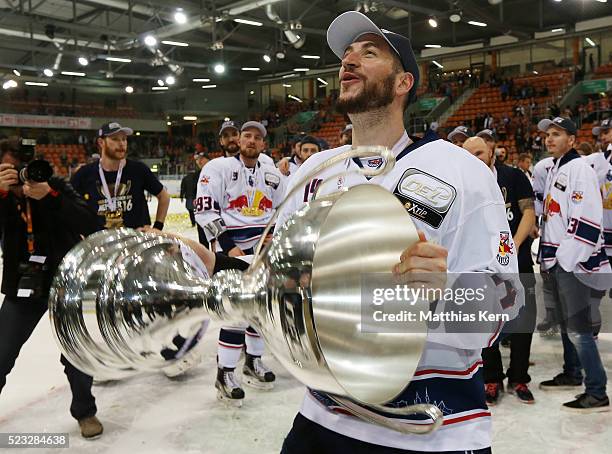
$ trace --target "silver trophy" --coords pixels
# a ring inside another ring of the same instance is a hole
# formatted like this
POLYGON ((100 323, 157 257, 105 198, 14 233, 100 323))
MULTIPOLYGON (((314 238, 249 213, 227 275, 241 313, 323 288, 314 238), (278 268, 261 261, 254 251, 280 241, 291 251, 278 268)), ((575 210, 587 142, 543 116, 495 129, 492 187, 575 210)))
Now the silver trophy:
MULTIPOLYGON (((253 262, 247 271, 228 270, 217 273, 211 278, 204 277, 185 258, 186 245, 176 238, 124 229, 104 231, 88 237, 66 255, 55 277, 49 302, 52 328, 62 352, 79 369, 98 378, 118 378, 144 371, 159 370, 169 365, 160 352, 171 344, 177 333, 186 338, 195 336, 205 320, 246 321, 257 329, 276 358, 293 376, 310 388, 328 393, 332 399, 358 417, 404 433, 425 434, 437 429, 442 423, 442 412, 434 405, 420 404, 397 408, 383 406, 398 396, 411 381, 424 348, 427 330, 424 325, 410 333, 366 333, 361 330, 361 279, 365 273, 388 273, 406 248, 418 240, 416 229, 402 204, 388 191, 376 185, 363 184, 315 198, 298 211, 278 230, 266 248, 260 244, 253 262), (381 416, 372 409, 399 415, 425 414, 429 419, 424 424, 412 424, 381 416)), ((378 169, 359 169, 360 173, 373 175, 388 171, 396 162, 389 150, 381 147, 367 147, 350 150, 331 159, 313 171, 318 172, 350 157, 383 156, 385 165, 378 169)), ((323 182, 335 181, 337 174, 323 182)))

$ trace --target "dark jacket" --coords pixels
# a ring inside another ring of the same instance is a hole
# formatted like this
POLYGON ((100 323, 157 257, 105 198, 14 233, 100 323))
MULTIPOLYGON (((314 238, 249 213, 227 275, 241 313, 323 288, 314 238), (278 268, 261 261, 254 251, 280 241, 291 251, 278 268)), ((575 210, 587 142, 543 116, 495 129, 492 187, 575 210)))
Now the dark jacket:
MULTIPOLYGON (((66 181, 57 177, 51 177, 49 184, 53 191, 40 200, 29 199, 32 213, 32 223, 36 249, 34 255, 47 256, 46 263, 49 270, 46 274, 43 288, 48 292, 54 275, 61 261, 68 251, 81 240, 81 235, 86 236, 96 231, 96 215, 90 210, 82 199, 66 181)), ((25 214, 25 198, 20 198, 10 191, 0 196, 0 229, 2 238, 3 268, 1 292, 10 297, 16 297, 20 278, 19 263, 26 263, 29 259, 27 244, 26 222, 23 218, 21 208, 25 214)))
POLYGON ((181 180, 180 195, 180 199, 186 198, 186 206, 188 210, 193 210, 193 201, 195 200, 197 192, 197 186, 199 178, 200 170, 188 174, 181 180))

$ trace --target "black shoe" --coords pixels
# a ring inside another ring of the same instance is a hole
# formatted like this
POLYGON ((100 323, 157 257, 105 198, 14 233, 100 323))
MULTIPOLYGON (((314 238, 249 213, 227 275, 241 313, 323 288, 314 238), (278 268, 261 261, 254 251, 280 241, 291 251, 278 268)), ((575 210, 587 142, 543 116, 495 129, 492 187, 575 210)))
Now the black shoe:
POLYGON ((543 390, 560 390, 571 389, 582 385, 582 380, 569 377, 569 376, 564 373, 560 373, 552 379, 544 381, 540 383, 539 388, 543 390))
POLYGON ((535 398, 525 383, 508 383, 508 394, 515 394, 519 401, 523 403, 529 404, 533 404, 535 402, 535 398))
POLYGON ((485 394, 486 402, 488 406, 495 406, 500 399, 500 393, 503 392, 503 383, 485 383, 485 394))
POLYGON ((536 325, 536 328, 538 332, 547 332, 553 329, 557 324, 554 320, 546 319, 544 319, 544 320, 536 325))
POLYGON ((577 397, 574 401, 567 402, 562 405, 562 410, 568 411, 582 413, 608 412, 610 409, 609 399, 606 395, 604 398, 600 399, 588 394, 584 393, 577 397))

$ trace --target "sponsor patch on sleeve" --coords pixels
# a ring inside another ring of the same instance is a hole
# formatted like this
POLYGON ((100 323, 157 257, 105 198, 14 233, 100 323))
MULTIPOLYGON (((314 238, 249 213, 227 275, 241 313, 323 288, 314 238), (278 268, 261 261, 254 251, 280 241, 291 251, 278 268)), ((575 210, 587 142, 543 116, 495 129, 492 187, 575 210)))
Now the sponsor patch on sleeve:
POLYGON ((498 251, 496 258, 499 263, 504 266, 508 265, 510 258, 513 254, 513 245, 510 239, 510 233, 507 231, 500 232, 500 237, 498 251))
POLYGON ((439 228, 442 222, 448 213, 457 195, 456 189, 451 185, 434 176, 414 168, 410 168, 405 171, 397 184, 393 193, 402 203, 410 215, 419 219, 434 228, 439 228))
POLYGON ((583 191, 573 191, 571 197, 572 202, 576 203, 576 204, 580 203, 583 199, 583 191))

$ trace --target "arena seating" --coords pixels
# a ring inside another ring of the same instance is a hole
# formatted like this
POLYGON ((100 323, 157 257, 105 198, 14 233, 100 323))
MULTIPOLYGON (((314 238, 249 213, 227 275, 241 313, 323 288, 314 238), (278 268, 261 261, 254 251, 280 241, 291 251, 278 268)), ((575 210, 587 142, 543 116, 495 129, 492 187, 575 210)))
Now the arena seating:
POLYGON ((36 153, 51 163, 55 170, 56 174, 63 176, 69 175, 69 169, 74 159, 80 164, 86 162, 86 153, 83 145, 39 145, 36 146, 36 153), (65 154, 64 162, 62 162, 62 158, 65 154))
POLYGON ((40 102, 36 100, 11 99, 7 104, 8 110, 14 113, 37 115, 77 116, 86 117, 132 118, 140 116, 131 106, 119 106, 112 108, 96 103, 77 103, 77 104, 53 102, 48 101, 40 102))
POLYGON ((607 63, 607 64, 599 66, 594 72, 594 79, 607 78, 612 77, 612 63, 607 63))
POLYGON ((329 145, 330 149, 336 147, 340 145, 340 135, 346 124, 343 116, 335 114, 331 117, 331 121, 324 123, 318 131, 314 134, 315 136, 325 140, 329 145))

